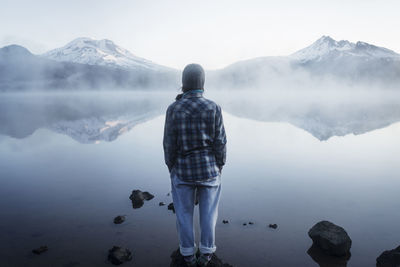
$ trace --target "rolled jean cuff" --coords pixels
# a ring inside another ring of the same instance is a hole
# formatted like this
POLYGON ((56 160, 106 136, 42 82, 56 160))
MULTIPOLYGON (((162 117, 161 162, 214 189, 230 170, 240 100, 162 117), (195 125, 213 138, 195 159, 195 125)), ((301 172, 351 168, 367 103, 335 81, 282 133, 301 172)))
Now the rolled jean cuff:
POLYGON ((200 243, 199 249, 201 254, 210 254, 215 252, 216 250, 216 246, 212 247, 208 247, 202 246, 200 243))
POLYGON ((179 246, 181 255, 184 256, 189 256, 194 255, 196 251, 196 247, 195 246, 193 247, 185 247, 179 246))

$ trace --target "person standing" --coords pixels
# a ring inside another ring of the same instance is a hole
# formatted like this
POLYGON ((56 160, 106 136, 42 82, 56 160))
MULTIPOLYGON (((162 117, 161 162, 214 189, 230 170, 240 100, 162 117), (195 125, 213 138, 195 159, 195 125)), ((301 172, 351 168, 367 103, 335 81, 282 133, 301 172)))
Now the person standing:
POLYGON ((184 69, 182 75, 182 93, 176 97, 176 101, 169 106, 166 112, 163 143, 165 162, 170 172, 172 195, 175 210, 180 252, 188 266, 206 266, 216 249, 215 242, 215 229, 218 213, 218 206, 221 190, 221 173, 226 161, 226 136, 222 116, 221 107, 214 102, 203 97, 205 78, 204 69, 198 64, 189 64, 184 69), (201 235, 199 244, 200 256, 196 259, 196 245, 194 239, 193 216, 196 194, 199 202, 200 228, 201 235))

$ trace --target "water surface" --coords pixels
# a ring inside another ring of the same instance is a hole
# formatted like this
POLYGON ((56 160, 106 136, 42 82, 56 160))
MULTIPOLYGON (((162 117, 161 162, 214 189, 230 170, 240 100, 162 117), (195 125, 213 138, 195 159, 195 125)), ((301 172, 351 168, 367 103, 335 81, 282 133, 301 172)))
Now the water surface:
MULTIPOLYGON (((343 137, 334 137, 322 142, 307 132, 288 123, 255 121, 237 117, 225 112, 224 117, 228 140, 227 164, 223 170, 222 191, 217 228, 217 254, 224 261, 236 266, 318 266, 307 253, 312 243, 306 232, 319 220, 329 220, 344 227, 353 241, 352 254, 347 266, 375 266, 375 259, 382 251, 398 247, 400 240, 399 186, 400 124, 396 123, 384 128, 357 135, 350 134, 343 137), (278 223, 278 229, 274 230, 267 227, 268 223, 278 223), (250 220, 255 225, 242 226, 250 220), (229 224, 222 224, 223 219, 229 220, 229 224)), ((97 143, 83 144, 67 135, 40 127, 22 139, 0 134, 0 231, 1 235, 0 256, 3 266, 110 266, 106 260, 107 252, 113 245, 125 246, 133 252, 133 263, 137 266, 169 266, 170 254, 178 247, 174 214, 157 204, 161 201, 171 203, 169 175, 163 161, 162 140, 164 115, 142 121, 110 143, 100 139, 97 143), (133 189, 151 192, 156 197, 138 209, 133 209, 128 197, 133 189), (44 244, 49 245, 49 251, 39 256, 33 255, 30 250, 44 244), (113 217, 127 214, 127 221, 120 225, 113 225, 113 217)))

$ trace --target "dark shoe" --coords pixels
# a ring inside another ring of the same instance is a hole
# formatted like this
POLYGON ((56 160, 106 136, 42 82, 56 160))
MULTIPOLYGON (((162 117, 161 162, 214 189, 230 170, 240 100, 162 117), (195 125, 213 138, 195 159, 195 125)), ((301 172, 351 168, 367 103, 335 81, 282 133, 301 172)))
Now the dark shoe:
POLYGON ((183 256, 185 262, 188 267, 195 267, 197 266, 197 262, 196 257, 195 255, 191 255, 189 256, 183 256))
POLYGON ((203 267, 203 266, 207 266, 210 261, 211 261, 212 255, 213 254, 201 254, 199 258, 198 257, 197 262, 198 266, 203 267))

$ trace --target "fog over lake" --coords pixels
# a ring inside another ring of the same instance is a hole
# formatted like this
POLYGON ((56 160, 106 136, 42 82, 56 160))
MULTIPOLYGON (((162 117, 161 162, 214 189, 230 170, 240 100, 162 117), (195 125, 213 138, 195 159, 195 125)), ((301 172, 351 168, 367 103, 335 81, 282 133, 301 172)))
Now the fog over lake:
MULTIPOLYGON (((24 138, 40 128, 47 128, 66 134, 83 143, 88 143, 102 140, 111 141, 140 122, 164 113, 167 107, 171 103, 178 92, 137 91, 133 92, 125 91, 79 92, 3 93, 0 102, 0 122, 2 126, 0 134, 8 135, 16 138, 24 138)), ((287 122, 309 132, 319 140, 326 140, 334 136, 343 136, 349 134, 360 134, 387 126, 400 120, 400 92, 395 90, 362 89, 349 87, 341 90, 255 90, 211 90, 205 92, 205 96, 216 101, 227 112, 240 117, 270 122, 287 122)))
MULTIPOLYGON (((222 260, 235 266, 318 266, 318 256, 306 253, 313 243, 306 233, 319 220, 329 220, 344 227, 352 239, 351 257, 346 266, 375 266, 375 259, 382 251, 396 247, 400 239, 399 193, 400 123, 400 93, 394 90, 236 90, 226 91, 206 89, 205 96, 222 105, 228 141, 227 165, 223 168, 222 191, 217 228, 217 254, 222 260), (271 222, 279 225, 275 231, 267 227, 271 222), (241 225, 251 220, 255 225, 241 225), (230 224, 222 224, 223 219, 229 220, 230 224)), ((137 266, 167 266, 170 262, 170 255, 178 246, 174 213, 157 204, 161 201, 171 203, 169 175, 163 159, 162 140, 165 110, 178 92, 178 88, 175 92, 117 91, 113 92, 1 93, 0 98, 0 231, 1 235, 0 256, 13 266, 107 266, 106 253, 113 245, 125 246, 133 250, 133 263, 137 266), (151 192, 156 198, 145 202, 141 209, 133 209, 128 195, 135 189, 151 192), (30 250, 44 244, 52 251, 35 258, 30 250), (121 225, 113 225, 114 216, 127 214, 127 221, 121 225)))

